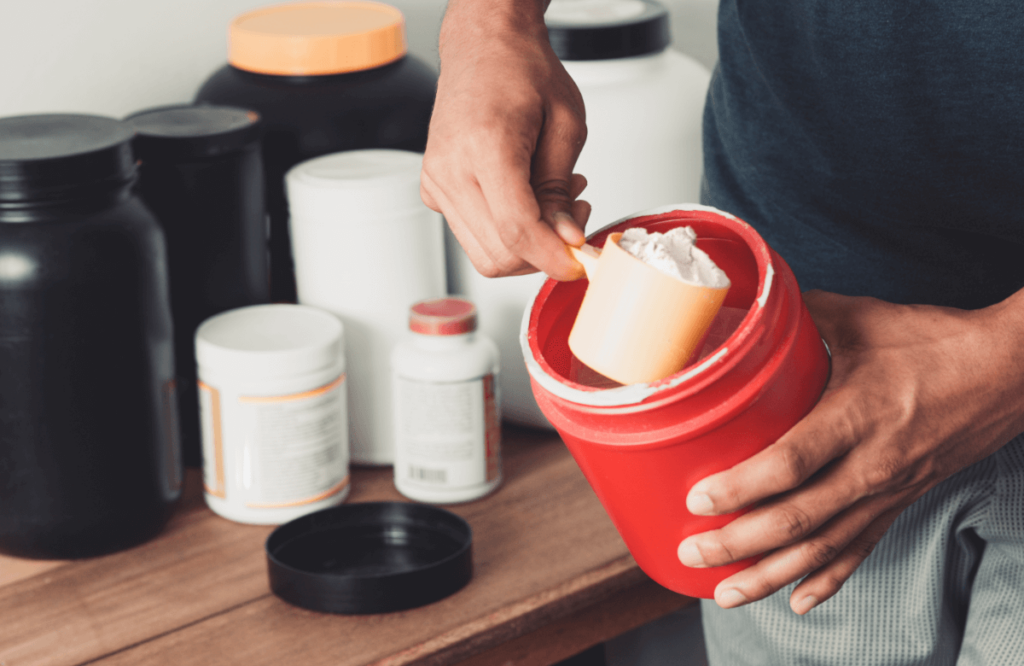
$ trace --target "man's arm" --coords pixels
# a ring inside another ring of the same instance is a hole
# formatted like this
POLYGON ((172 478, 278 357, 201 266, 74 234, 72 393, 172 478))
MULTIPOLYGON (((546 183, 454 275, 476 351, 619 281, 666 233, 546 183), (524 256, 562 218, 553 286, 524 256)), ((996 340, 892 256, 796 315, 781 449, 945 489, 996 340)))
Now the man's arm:
POLYGON ((550 47, 543 18, 549 0, 451 0, 440 33, 441 69, 422 175, 421 194, 426 205, 442 213, 475 267, 489 278, 541 270, 558 279, 576 279, 583 270, 568 254, 566 244, 581 245, 590 205, 576 200, 586 181, 572 171, 587 134, 582 96, 550 47))
POLYGON ((802 614, 834 595, 862 562, 905 508, 950 475, 988 456, 1024 430, 1024 293, 1023 289, 1002 303, 975 312, 928 306, 901 306, 867 298, 851 298, 823 292, 808 292, 805 299, 832 354, 832 376, 818 405, 774 445, 735 467, 697 482, 687 497, 687 507, 697 515, 724 514, 756 502, 765 503, 721 529, 687 538, 679 551, 683 564, 717 566, 760 553, 770 553, 755 565, 718 584, 715 601, 727 608, 758 600, 803 577, 789 599, 794 612, 802 614))
MULTIPOLYGON (((680 549, 684 565, 715 566, 767 552, 760 562, 720 583, 715 599, 726 608, 761 599, 802 578, 790 599, 793 610, 802 614, 836 593, 906 507, 944 479, 991 454, 1024 429, 1024 290, 1002 303, 979 311, 900 305, 818 292, 806 293, 806 301, 832 353, 832 377, 817 407, 785 436, 751 459, 696 484, 687 498, 688 508, 697 515, 725 514, 759 501, 763 504, 722 529, 688 538, 680 549)), ((558 279, 578 278, 582 268, 570 258, 563 244, 580 245, 589 205, 576 200, 586 181, 571 174, 586 135, 583 105, 579 92, 549 46, 542 18, 548 0, 451 0, 440 34, 441 74, 424 165, 421 193, 427 205, 441 212, 478 270, 489 277, 541 270, 558 279)))

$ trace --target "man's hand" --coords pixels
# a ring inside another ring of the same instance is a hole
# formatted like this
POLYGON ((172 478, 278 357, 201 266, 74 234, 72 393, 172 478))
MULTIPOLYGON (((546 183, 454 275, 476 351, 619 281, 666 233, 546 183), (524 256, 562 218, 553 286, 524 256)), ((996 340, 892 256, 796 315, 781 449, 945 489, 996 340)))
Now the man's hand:
POLYGON ((549 45, 543 19, 546 0, 451 0, 440 36, 441 71, 422 172, 421 195, 427 206, 442 213, 476 269, 488 277, 526 273, 539 269, 557 279, 574 279, 582 276, 582 267, 567 253, 566 244, 581 246, 590 204, 577 200, 587 181, 572 171, 584 143, 586 131, 582 96, 549 45))
POLYGON ((863 561, 904 509, 945 478, 991 454, 1024 429, 1024 291, 999 304, 976 312, 928 306, 899 306, 868 298, 851 298, 823 292, 808 292, 804 298, 832 355, 832 375, 820 402, 803 420, 767 449, 727 471, 702 479, 688 493, 687 508, 696 515, 724 514, 757 502, 764 503, 721 529, 689 537, 680 547, 680 558, 686 566, 718 566, 761 553, 770 553, 756 564, 719 583, 714 597, 726 609, 763 598, 803 577, 790 598, 791 608, 800 615, 834 595, 863 561))

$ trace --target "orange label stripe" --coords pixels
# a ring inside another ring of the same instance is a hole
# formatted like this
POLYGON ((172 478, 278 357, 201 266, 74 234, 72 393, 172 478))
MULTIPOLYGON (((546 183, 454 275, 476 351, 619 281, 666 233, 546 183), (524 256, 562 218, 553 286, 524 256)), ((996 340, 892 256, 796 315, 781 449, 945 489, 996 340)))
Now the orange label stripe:
POLYGON ((343 374, 335 380, 328 384, 318 388, 303 392, 294 394, 279 396, 243 396, 239 397, 239 402, 246 403, 274 403, 296 401, 315 397, 326 393, 332 390, 338 386, 345 380, 346 374, 343 374))
POLYGON ((211 400, 211 409, 213 436, 215 475, 217 487, 212 489, 204 484, 205 491, 209 494, 223 499, 226 495, 226 486, 224 465, 220 400, 219 391, 201 381, 197 381, 199 388, 209 392, 211 400))
POLYGON ((297 506, 313 503, 330 497, 339 493, 348 486, 351 477, 347 474, 340 482, 331 488, 324 492, 312 497, 294 501, 278 503, 246 503, 246 507, 257 508, 281 508, 297 506))

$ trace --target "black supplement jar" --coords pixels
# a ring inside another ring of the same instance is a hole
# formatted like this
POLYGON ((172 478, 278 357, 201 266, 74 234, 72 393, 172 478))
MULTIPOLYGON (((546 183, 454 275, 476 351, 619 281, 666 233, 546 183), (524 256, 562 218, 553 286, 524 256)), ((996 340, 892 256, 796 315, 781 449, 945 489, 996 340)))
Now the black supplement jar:
POLYGON ((202 466, 194 335, 199 325, 210 316, 235 308, 270 302, 267 251, 267 228, 258 113, 233 107, 187 105, 151 109, 134 113, 125 120, 135 131, 133 146, 139 165, 138 192, 163 229, 167 244, 171 303, 174 326, 176 370, 183 462, 190 467, 202 466))
POLYGON ((230 25, 228 63, 202 84, 195 101, 253 109, 260 114, 264 123, 263 153, 271 227, 270 234, 271 288, 273 301, 294 302, 296 297, 284 181, 285 172, 301 161, 331 153, 356 149, 387 148, 424 152, 438 76, 430 65, 407 53, 404 18, 398 9, 378 2, 335 2, 327 1, 272 6, 241 15, 230 25))
POLYGON ((60 559, 93 556, 133 546, 159 533, 180 493, 181 475, 175 398, 171 311, 169 303, 164 240, 156 220, 132 191, 136 175, 129 126, 110 118, 82 115, 36 115, 0 118, 0 552, 23 557, 60 559))

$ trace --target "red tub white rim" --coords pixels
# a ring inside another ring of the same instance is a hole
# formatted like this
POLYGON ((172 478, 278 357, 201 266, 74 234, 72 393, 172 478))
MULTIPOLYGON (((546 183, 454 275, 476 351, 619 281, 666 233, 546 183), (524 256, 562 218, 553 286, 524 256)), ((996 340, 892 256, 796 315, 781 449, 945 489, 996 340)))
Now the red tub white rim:
MULTIPOLYGON (((687 368, 668 378, 648 383, 641 383, 612 388, 580 390, 568 384, 561 378, 549 374, 533 355, 530 344, 529 331, 533 308, 537 295, 544 287, 546 280, 540 286, 523 313, 520 332, 520 343, 527 369, 532 379, 549 393, 570 402, 594 407, 616 407, 638 404, 659 393, 673 389, 699 376, 726 360, 729 354, 730 343, 736 339, 739 330, 720 348, 697 365, 687 368)), ((704 211, 727 218, 748 229, 749 225, 733 215, 712 207, 696 204, 674 204, 635 213, 615 221, 588 236, 593 237, 610 227, 635 218, 677 212, 704 211)), ((761 277, 760 292, 755 302, 759 310, 764 308, 770 295, 775 271, 770 256, 766 256, 764 273, 761 277)), ((753 307, 740 329, 754 316, 753 307)))

